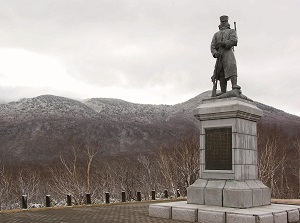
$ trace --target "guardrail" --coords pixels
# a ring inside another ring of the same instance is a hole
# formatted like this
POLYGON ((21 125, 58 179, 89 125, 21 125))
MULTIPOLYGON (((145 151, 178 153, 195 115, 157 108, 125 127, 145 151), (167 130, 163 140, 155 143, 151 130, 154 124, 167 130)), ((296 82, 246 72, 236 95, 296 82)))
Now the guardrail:
MULTIPOLYGON (((28 202, 27 195, 22 195, 21 204, 21 208, 25 210, 28 209, 28 202)), ((45 202, 45 207, 50 207, 54 206, 52 204, 51 195, 46 195, 45 202)), ((72 206, 72 198, 71 194, 68 194, 66 197, 66 205, 68 206, 72 206)), ((86 193, 86 197, 85 202, 86 205, 90 205, 92 204, 91 200, 91 195, 90 193, 86 193)), ((105 203, 108 204, 111 202, 110 192, 105 192, 105 203)), ((139 190, 137 193, 136 191, 136 201, 141 202, 142 200, 142 194, 139 190)), ((121 202, 126 202, 126 193, 127 192, 123 191, 121 193, 121 202)), ((168 199, 169 198, 169 194, 168 190, 164 190, 163 193, 163 197, 164 199, 168 199)), ((151 192, 151 200, 156 200, 156 192, 157 191, 153 190, 151 192)), ((178 188, 176 191, 176 198, 180 198, 181 196, 178 188)))

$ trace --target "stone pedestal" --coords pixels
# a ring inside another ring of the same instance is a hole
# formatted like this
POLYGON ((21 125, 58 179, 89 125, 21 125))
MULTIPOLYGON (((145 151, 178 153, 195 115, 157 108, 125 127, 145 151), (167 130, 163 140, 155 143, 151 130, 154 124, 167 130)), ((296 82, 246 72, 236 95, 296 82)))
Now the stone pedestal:
POLYGON ((200 178, 192 185, 188 189, 188 197, 187 203, 238 208, 248 208, 258 206, 267 205, 271 203, 270 189, 258 180, 257 153, 257 121, 262 117, 262 111, 255 106, 255 104, 247 100, 239 98, 229 98, 225 99, 204 100, 202 104, 194 110, 194 114, 200 122, 200 178))
POLYGON ((149 205, 149 215, 155 217, 171 219, 185 221, 189 222, 212 223, 286 223, 299 222, 299 214, 300 206, 290 205, 285 205, 273 204, 265 206, 255 207, 244 209, 233 208, 203 205, 188 204, 184 201, 177 202, 161 203, 153 204, 149 205))
POLYGON ((205 100, 200 106, 195 109, 194 114, 200 121, 200 178, 192 185, 188 189, 188 194, 187 201, 152 204, 149 207, 149 215, 155 217, 205 223, 235 223, 239 222, 248 223, 285 223, 298 222, 300 218, 299 212, 300 206, 271 204, 271 190, 258 180, 257 155, 257 127, 256 123, 262 115, 262 111, 256 107, 253 103, 247 100, 239 98, 229 98, 227 99, 205 100))

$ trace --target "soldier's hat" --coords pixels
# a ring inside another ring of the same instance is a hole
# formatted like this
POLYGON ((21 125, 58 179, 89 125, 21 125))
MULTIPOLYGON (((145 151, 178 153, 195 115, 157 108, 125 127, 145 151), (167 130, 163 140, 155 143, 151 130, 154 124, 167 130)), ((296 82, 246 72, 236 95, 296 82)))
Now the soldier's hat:
POLYGON ((225 15, 222 15, 220 18, 221 23, 223 21, 228 21, 229 17, 225 15))

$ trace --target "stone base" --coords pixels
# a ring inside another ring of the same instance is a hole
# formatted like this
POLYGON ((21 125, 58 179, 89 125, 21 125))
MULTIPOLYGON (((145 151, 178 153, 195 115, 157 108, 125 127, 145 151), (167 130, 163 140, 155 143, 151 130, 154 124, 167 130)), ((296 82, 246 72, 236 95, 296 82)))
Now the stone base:
POLYGON ((189 204, 185 201, 178 202, 171 202, 167 203, 151 204, 149 207, 149 215, 155 217, 193 222, 208 223, 235 223, 239 222, 248 223, 288 223, 295 222, 299 221, 299 214, 300 206, 290 205, 273 204, 269 205, 244 209, 232 208, 213 206, 203 205, 189 204))
POLYGON ((248 180, 240 181, 234 180, 198 179, 195 183, 188 188, 187 204, 191 204, 208 205, 225 207, 240 208, 247 208, 266 205, 271 205, 271 193, 270 189, 266 186, 259 180, 248 180))

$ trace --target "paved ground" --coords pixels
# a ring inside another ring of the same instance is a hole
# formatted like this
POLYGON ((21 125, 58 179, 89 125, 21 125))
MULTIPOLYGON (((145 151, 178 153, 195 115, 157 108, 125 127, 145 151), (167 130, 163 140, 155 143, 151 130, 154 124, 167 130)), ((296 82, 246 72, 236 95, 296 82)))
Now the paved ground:
POLYGON ((178 223, 183 221, 164 219, 149 217, 148 212, 149 203, 135 203, 133 204, 127 204, 95 206, 85 207, 86 206, 78 207, 54 208, 35 210, 24 211, 8 212, 0 212, 0 223, 178 223))
MULTIPOLYGON (((185 221, 182 221, 149 217, 148 212, 149 203, 129 203, 125 204, 119 203, 121 204, 116 204, 96 206, 79 206, 59 208, 53 208, 33 209, 22 211, 6 211, 0 212, 0 223, 179 223, 185 221)), ((300 204, 300 200, 296 200, 287 202, 282 200, 273 200, 278 203, 300 204)))

